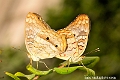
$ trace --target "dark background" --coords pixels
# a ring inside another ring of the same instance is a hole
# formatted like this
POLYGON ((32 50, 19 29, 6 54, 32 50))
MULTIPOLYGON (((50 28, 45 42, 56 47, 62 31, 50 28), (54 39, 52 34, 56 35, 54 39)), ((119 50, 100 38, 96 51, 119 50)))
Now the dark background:
MULTIPOLYGON (((46 14, 47 19, 45 20, 52 28, 56 30, 66 27, 70 22, 74 20, 77 15, 82 14, 86 14, 89 16, 91 24, 91 29, 90 33, 87 47, 85 53, 89 52, 99 47, 100 48, 100 52, 93 53, 86 55, 89 56, 98 56, 100 57, 100 61, 92 68, 96 73, 96 76, 117 77, 115 78, 120 79, 120 34, 120 0, 75 0, 63 0, 61 4, 59 5, 59 9, 49 8, 45 11, 47 11, 46 14)), ((0 80, 8 80, 12 79, 4 74, 4 71, 8 71, 9 72, 14 73, 19 71, 26 74, 30 74, 26 71, 26 68, 25 68, 29 62, 28 58, 27 60, 26 52, 24 52, 25 48, 25 46, 24 44, 22 48, 21 46, 21 51, 14 49, 11 47, 2 47, 1 45, 1 49, 0 60, 2 60, 2 62, 0 62, 0 77, 4 77, 4 78, 0 80)), ((46 76, 42 76, 40 80, 84 80, 84 76, 85 72, 77 70, 77 71, 67 75, 61 75, 56 73, 52 73, 46 76)), ((56 58, 52 59, 45 60, 45 61, 51 69, 52 68, 58 64, 61 60, 55 59, 56 58)), ((44 65, 43 64, 39 64, 39 69, 43 70, 46 69, 44 65)), ((38 13, 41 13, 39 10, 38 13)))

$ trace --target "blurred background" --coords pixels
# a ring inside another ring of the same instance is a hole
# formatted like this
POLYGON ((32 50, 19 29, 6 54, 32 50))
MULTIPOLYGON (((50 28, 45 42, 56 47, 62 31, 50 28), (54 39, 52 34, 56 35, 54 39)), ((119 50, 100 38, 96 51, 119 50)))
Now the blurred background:
MULTIPOLYGON (((66 27, 71 21, 73 21, 78 14, 86 14, 89 16, 91 23, 91 30, 90 32, 88 44, 85 53, 89 52, 99 47, 101 51, 100 52, 92 53, 86 56, 98 56, 100 57, 100 61, 92 68, 96 72, 96 76, 100 76, 115 77, 120 80, 120 21, 120 0, 110 0, 112 1, 106 0, 68 0, 17 0, 10 0, 4 1, 6 0, 0 0, 0 52, 0 79, 3 80, 13 80, 12 78, 5 75, 4 72, 7 71, 13 73, 20 71, 21 72, 26 74, 30 74, 29 73, 26 69, 27 64, 29 64, 29 60, 26 54, 26 49, 24 43, 24 30, 25 18, 28 12, 32 12, 39 13, 43 18, 51 27, 52 28, 56 30, 66 27), (18 49, 13 49, 16 48, 18 49)), ((77 70, 76 71, 70 74, 66 75, 61 75, 56 73, 52 73, 46 76, 43 76, 38 80, 84 80, 84 76, 85 72, 84 72, 77 70)), ((59 62, 61 62, 61 60, 53 58, 54 59, 49 59, 45 60, 46 64, 51 68, 58 66, 59 62)), ((43 64, 39 64, 39 69, 42 70, 46 70, 46 68, 43 64)), ((34 67, 36 65, 34 61, 34 67)), ((24 77, 22 80, 26 80, 24 77)))

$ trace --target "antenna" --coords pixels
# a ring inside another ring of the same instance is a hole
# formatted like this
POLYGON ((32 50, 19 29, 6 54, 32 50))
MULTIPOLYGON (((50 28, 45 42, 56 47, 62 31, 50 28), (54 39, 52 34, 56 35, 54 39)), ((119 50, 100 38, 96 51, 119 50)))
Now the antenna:
POLYGON ((84 56, 91 53, 95 52, 99 52, 100 50, 101 49, 97 48, 93 50, 82 55, 84 55, 84 56))

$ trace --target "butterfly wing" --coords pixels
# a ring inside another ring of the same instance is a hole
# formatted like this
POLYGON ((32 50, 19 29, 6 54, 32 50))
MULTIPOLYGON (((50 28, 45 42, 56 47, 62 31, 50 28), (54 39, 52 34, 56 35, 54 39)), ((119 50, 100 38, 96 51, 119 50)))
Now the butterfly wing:
POLYGON ((42 59, 51 58, 60 53, 60 52, 64 52, 64 51, 66 47, 66 40, 64 35, 59 35, 46 24, 41 17, 41 16, 35 13, 28 13, 27 18, 26 16, 25 29, 25 43, 27 50, 29 53, 29 57, 33 59, 33 61, 39 61, 39 59, 42 59))
POLYGON ((70 36, 71 34, 72 38, 68 37, 66 38, 67 40, 67 48, 65 52, 61 54, 57 55, 57 59, 58 58, 65 60, 72 59, 68 61, 74 62, 78 62, 81 58, 80 58, 83 53, 85 50, 87 44, 89 32, 89 19, 87 15, 83 14, 82 15, 78 15, 78 17, 71 23, 64 29, 66 30, 58 31, 59 34, 65 34, 66 36, 70 36), (69 31, 69 33, 66 33, 66 31, 69 31))
POLYGON ((76 42, 78 43, 79 53, 76 55, 80 54, 78 55, 81 56, 85 50, 85 49, 87 45, 88 37, 90 29, 89 26, 89 19, 87 15, 83 14, 82 15, 78 15, 78 16, 69 26, 68 25, 66 29, 71 30, 71 31, 75 36, 76 42))

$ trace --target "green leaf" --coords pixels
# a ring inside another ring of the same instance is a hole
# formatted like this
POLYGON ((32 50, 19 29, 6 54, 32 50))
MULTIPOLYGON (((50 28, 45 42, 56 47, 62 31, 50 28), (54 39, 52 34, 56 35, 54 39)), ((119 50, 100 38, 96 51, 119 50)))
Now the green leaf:
POLYGON ((91 69, 87 68, 87 75, 85 76, 95 76, 95 71, 91 69))
POLYGON ((55 71, 60 74, 68 74, 76 70, 78 67, 64 67, 62 68, 54 68, 55 71))
POLYGON ((85 76, 95 76, 95 72, 91 69, 88 69, 94 66, 99 60, 99 57, 85 57, 81 62, 81 63, 80 62, 74 63, 69 63, 68 61, 62 62, 64 63, 60 64, 65 66, 69 64, 81 64, 82 63, 83 63, 82 66, 68 67, 58 68, 54 68, 55 71, 60 74, 68 74, 76 70, 77 69, 84 70, 82 71, 87 71, 87 75, 85 76), (87 67, 89 68, 86 68, 87 67))
POLYGON ((38 70, 33 67, 31 66, 33 65, 28 65, 27 68, 27 70, 36 75, 46 75, 52 72, 54 70, 51 69, 47 71, 42 71, 38 70))
POLYGON ((35 77, 35 74, 26 75, 20 72, 15 73, 15 76, 24 77, 25 77, 30 80, 31 79, 35 77))
POLYGON ((86 77, 87 76, 95 76, 95 71, 91 70, 93 69, 87 68, 84 66, 78 66, 79 71, 80 70, 87 71, 86 77))
POLYGON ((82 61, 83 64, 87 67, 92 68, 94 65, 95 67, 95 65, 99 60, 100 58, 96 56, 97 57, 85 57, 82 61))
MULTIPOLYGON (((99 61, 99 57, 86 57, 80 62, 84 63, 82 64, 83 66, 68 67, 56 68, 54 68, 54 71, 55 71, 60 74, 67 74, 71 73, 77 69, 82 70, 87 72, 86 76, 95 76, 95 72, 91 69, 85 67, 92 67, 99 61)), ((36 75, 40 76, 39 75, 41 76, 46 75, 52 72, 53 72, 53 70, 53 69, 51 69, 47 71, 42 71, 38 70, 33 67, 31 66, 33 65, 29 65, 25 68, 28 68, 26 69, 32 73, 34 74, 26 75, 20 72, 18 72, 14 74, 8 73, 10 72, 5 72, 5 74, 15 79, 15 80, 19 80, 21 79, 17 77, 25 77, 30 80, 33 79, 36 75)), ((66 61, 61 64, 63 65, 68 65, 69 64, 68 61, 66 61)), ((69 63, 72 64, 80 64, 78 62, 76 63, 69 63)))
POLYGON ((24 77, 26 75, 20 72, 18 72, 13 75, 18 76, 24 77))
POLYGON ((77 69, 82 70, 87 72, 86 76, 95 76, 95 72, 91 69, 87 68, 83 66, 76 66, 74 67, 68 67, 58 68, 54 68, 55 71, 60 74, 68 74, 76 70, 77 69))
POLYGON ((15 80, 19 80, 21 79, 11 73, 7 72, 5 72, 5 74, 15 79, 15 80))

